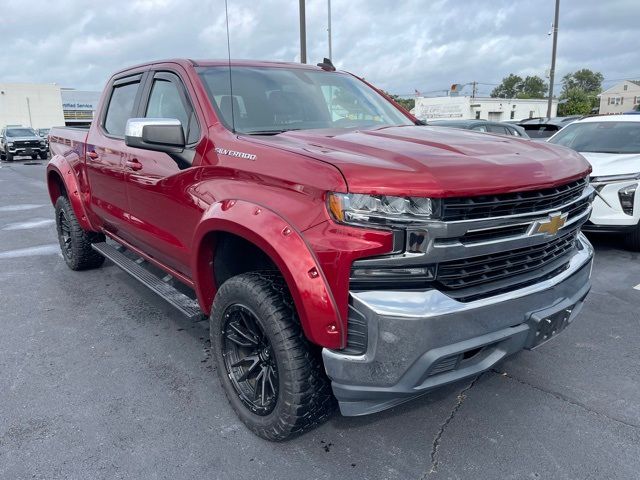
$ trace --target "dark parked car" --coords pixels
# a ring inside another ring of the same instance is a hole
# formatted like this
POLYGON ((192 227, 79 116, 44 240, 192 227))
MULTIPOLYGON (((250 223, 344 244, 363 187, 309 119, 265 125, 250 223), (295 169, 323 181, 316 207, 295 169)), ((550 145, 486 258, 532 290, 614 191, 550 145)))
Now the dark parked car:
POLYGON ((469 119, 471 120, 435 120, 426 122, 428 126, 443 126, 498 134, 525 138, 529 138, 529 137, 523 128, 518 125, 482 120, 469 119))
POLYGON ((50 129, 51 128, 39 128, 34 130, 39 137, 43 138, 46 143, 47 152, 48 154, 49 148, 49 144, 48 137, 50 129))
POLYGON ((46 159, 48 155, 48 147, 44 139, 38 136, 32 128, 16 126, 9 126, 0 130, 0 158, 3 160, 11 161, 18 156, 29 156, 33 159, 37 159, 39 155, 41 159, 46 159))
POLYGON ((547 139, 572 122, 582 117, 578 115, 573 116, 561 117, 554 117, 550 118, 546 117, 539 117, 522 120, 516 124, 523 128, 531 139, 547 139))

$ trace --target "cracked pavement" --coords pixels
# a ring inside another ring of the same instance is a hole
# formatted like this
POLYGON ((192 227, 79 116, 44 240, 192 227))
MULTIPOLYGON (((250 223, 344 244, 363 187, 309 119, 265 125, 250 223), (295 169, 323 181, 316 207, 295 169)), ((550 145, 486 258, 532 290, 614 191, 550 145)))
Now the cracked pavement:
POLYGON ((189 322, 113 265, 89 272, 70 272, 58 254, 52 212, 44 183, 44 166, 20 163, 0 165, 0 291, 2 298, 0 348, 0 479, 226 478, 329 479, 640 479, 640 291, 632 289, 640 283, 640 255, 620 249, 614 239, 593 238, 596 249, 593 288, 581 316, 562 335, 536 350, 523 352, 477 378, 451 385, 387 412, 353 419, 336 415, 324 426, 289 442, 274 445, 257 438, 239 423, 220 389, 209 357, 207 324, 189 322))

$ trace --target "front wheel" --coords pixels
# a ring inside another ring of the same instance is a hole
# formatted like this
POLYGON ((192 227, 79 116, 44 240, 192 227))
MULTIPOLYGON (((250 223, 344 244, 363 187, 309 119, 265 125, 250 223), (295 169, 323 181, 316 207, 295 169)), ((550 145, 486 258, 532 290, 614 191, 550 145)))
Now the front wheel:
POLYGON ((36 160, 38 158, 38 154, 32 154, 31 157, 32 160, 36 160))
POLYGON ((48 158, 48 153, 46 152, 41 152, 39 155, 40 159, 45 160, 48 158))
POLYGON ((79 223, 71 205, 68 199, 64 196, 60 196, 55 203, 56 224, 59 242, 63 257, 68 266, 73 270, 85 270, 100 267, 104 262, 105 258, 93 249, 91 246, 94 242, 104 241, 104 235, 94 232, 90 232, 83 230, 79 223))
POLYGON ((274 441, 280 441, 319 425, 329 417, 335 406, 328 379, 324 373, 319 353, 304 337, 290 295, 282 278, 274 273, 254 273, 240 274, 226 281, 217 293, 213 303, 210 321, 210 332, 213 355, 219 377, 229 402, 241 420, 258 436, 274 441))
POLYGON ((14 159, 14 155, 10 153, 6 153, 6 161, 8 162, 12 162, 14 159))

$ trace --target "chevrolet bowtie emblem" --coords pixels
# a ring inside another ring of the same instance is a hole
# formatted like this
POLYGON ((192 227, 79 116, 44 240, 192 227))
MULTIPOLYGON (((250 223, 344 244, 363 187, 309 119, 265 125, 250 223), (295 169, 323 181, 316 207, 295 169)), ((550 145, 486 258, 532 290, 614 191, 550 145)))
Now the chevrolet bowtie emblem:
POLYGON ((545 234, 549 236, 557 234, 560 229, 566 224, 568 213, 555 212, 549 215, 547 219, 535 221, 531 228, 530 235, 539 234, 545 234))

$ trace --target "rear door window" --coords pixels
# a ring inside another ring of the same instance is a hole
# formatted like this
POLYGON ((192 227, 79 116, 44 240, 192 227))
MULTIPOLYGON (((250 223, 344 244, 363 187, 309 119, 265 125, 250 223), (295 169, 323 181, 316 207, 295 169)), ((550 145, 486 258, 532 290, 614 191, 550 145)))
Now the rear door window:
POLYGON ((113 90, 106 113, 104 124, 104 128, 106 132, 114 136, 120 137, 124 137, 127 120, 133 116, 136 97, 140 83, 138 80, 133 82, 114 86, 113 90))

